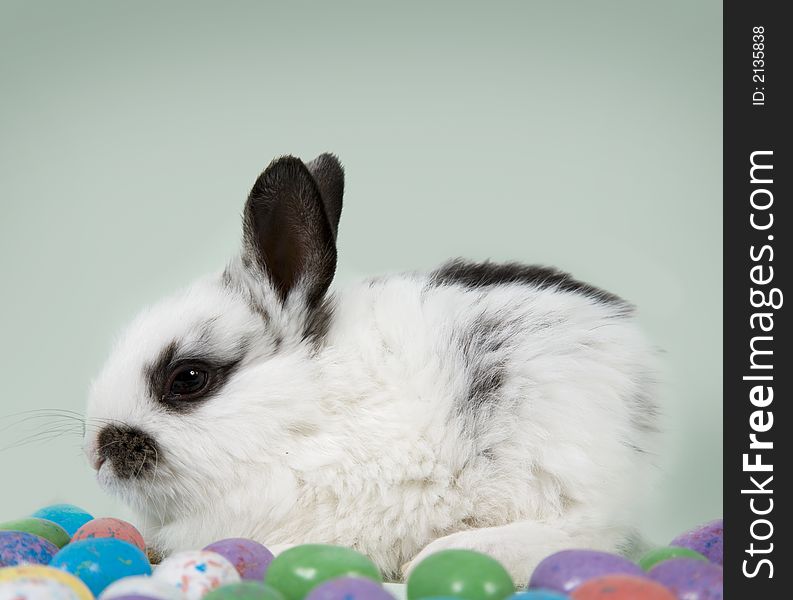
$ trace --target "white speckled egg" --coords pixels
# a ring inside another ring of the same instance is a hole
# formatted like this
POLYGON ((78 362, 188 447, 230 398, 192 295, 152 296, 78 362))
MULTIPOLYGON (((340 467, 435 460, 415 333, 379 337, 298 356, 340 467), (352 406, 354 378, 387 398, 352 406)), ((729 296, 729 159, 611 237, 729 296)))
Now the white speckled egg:
POLYGON ((99 600, 110 600, 130 595, 138 595, 157 600, 182 600, 182 595, 178 588, 174 585, 154 578, 150 576, 132 576, 118 580, 106 588, 99 596, 99 600))
POLYGON ((225 584, 237 582, 241 580, 239 573, 231 562, 219 554, 209 551, 183 551, 175 554, 165 559, 154 571, 152 577, 158 580, 174 586, 180 590, 185 600, 198 600, 210 591, 225 584))

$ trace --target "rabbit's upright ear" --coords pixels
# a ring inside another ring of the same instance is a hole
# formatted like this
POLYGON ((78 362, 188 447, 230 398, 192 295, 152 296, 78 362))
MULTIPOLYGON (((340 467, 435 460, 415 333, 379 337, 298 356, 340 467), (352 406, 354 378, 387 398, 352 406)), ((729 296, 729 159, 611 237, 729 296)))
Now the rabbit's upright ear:
POLYGON ((254 265, 266 275, 284 302, 291 293, 298 291, 304 295, 310 307, 319 302, 327 290, 334 276, 337 256, 335 238, 341 208, 343 189, 343 171, 336 158, 325 153, 307 165, 297 158, 288 156, 274 160, 258 178, 248 198, 244 213, 244 241, 243 256, 248 264, 254 265))
POLYGON ((337 157, 325 152, 306 165, 318 184, 327 216, 335 239, 341 214, 344 189, 344 171, 337 157))

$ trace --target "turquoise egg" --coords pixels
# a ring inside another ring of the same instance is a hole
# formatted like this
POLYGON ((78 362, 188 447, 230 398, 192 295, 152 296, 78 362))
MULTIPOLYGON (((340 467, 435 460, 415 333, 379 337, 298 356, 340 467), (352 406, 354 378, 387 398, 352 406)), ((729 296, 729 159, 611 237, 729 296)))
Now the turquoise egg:
POLYGON ((151 567, 146 555, 139 549, 130 543, 114 538, 91 538, 70 543, 54 556, 49 566, 68 572, 82 580, 96 597, 110 584, 122 578, 137 575, 151 575, 151 567))
POLYGON ((81 508, 70 504, 57 504, 44 507, 33 513, 32 517, 49 520, 59 525, 67 532, 70 537, 84 524, 93 519, 93 516, 81 508))

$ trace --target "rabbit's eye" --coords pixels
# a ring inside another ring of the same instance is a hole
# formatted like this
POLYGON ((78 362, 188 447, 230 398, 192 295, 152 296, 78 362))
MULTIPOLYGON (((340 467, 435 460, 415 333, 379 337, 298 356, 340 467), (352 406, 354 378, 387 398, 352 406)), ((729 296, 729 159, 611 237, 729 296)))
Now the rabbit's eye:
POLYGON ((210 379, 208 371, 200 365, 183 365, 175 369, 171 374, 166 391, 167 395, 174 399, 192 399, 201 395, 206 389, 210 379))

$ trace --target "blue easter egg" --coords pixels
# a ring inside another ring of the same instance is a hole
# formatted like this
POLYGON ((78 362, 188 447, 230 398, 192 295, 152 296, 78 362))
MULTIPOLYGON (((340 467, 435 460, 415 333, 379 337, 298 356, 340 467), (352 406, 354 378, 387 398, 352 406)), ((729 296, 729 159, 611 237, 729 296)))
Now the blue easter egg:
POLYGON ((68 504, 56 504, 41 508, 31 515, 37 518, 45 519, 54 522, 62 527, 68 533, 70 537, 84 524, 93 519, 93 516, 81 508, 68 504))
POLYGON ((11 531, 0 531, 0 568, 26 564, 47 565, 58 551, 58 547, 50 541, 36 535, 25 532, 11 531))
POLYGON ((109 585, 122 578, 137 575, 151 575, 151 567, 146 555, 134 545, 116 538, 91 538, 70 543, 54 556, 49 566, 68 572, 82 580, 96 597, 109 585))
POLYGON ((568 600, 569 596, 550 590, 535 589, 516 593, 508 597, 506 600, 568 600))

